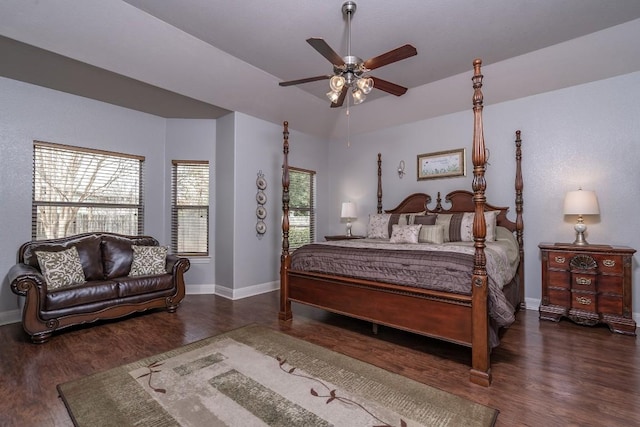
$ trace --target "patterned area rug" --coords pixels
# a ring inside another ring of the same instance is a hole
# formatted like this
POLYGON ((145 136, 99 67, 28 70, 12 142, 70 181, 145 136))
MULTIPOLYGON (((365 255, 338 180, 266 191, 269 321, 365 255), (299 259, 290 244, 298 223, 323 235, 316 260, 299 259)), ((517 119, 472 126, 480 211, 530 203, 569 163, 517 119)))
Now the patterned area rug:
POLYGON ((257 325, 251 325, 117 368, 59 385, 58 390, 76 426, 288 426, 494 426, 498 411, 403 377, 321 347, 257 325))

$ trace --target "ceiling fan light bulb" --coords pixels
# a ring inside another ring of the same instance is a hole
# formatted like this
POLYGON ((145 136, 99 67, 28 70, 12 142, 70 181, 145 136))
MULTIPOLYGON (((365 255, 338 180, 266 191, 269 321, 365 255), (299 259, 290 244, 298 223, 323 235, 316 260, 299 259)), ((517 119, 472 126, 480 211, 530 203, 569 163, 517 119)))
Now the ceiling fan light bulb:
POLYGON ((366 95, 361 90, 357 88, 353 90, 352 95, 354 105, 357 105, 361 103, 366 99, 366 95))
POLYGON ((363 77, 365 78, 360 78, 357 82, 357 87, 365 94, 369 94, 373 88, 374 84, 373 79, 368 77, 363 77))
POLYGON ((330 87, 332 91, 340 92, 345 84, 345 80, 344 77, 340 76, 332 76, 330 80, 330 87))
POLYGON ((339 91, 331 90, 326 95, 328 98, 332 103, 336 103, 338 100, 340 96, 340 92, 339 91))

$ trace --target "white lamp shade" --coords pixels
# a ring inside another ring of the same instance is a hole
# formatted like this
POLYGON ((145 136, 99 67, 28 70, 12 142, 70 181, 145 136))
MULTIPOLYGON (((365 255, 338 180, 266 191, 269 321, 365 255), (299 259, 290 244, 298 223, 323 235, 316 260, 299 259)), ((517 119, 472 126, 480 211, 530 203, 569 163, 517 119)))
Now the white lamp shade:
POLYGON ((357 211, 355 203, 351 202, 343 202, 342 205, 341 214, 341 218, 346 219, 353 219, 357 218, 357 211))
POLYGON ((566 215, 598 215, 600 212, 597 197, 594 191, 584 190, 568 191, 564 200, 564 208, 563 213, 566 215))

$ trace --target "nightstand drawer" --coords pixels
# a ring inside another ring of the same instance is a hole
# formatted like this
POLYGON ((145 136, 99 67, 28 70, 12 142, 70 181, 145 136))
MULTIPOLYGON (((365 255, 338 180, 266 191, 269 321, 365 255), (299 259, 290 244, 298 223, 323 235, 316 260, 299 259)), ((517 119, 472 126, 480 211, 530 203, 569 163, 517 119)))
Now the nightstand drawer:
POLYGON ((564 269, 569 270, 569 263, 574 254, 567 252, 563 252, 549 251, 548 258, 550 268, 560 269, 564 269))
POLYGON ((567 289, 548 288, 547 293, 549 301, 549 304, 561 306, 568 307, 571 295, 570 291, 567 289))
POLYGON ((598 295, 597 301, 598 307, 598 312, 605 314, 611 314, 621 316, 623 315, 623 301, 621 296, 605 295, 598 295))
POLYGON ((596 312, 596 301, 597 303, 596 295, 592 293, 572 292, 571 295, 571 308, 576 309, 587 311, 596 312))
POLYGON ((557 288, 561 288, 570 289, 570 275, 569 271, 565 271, 549 270, 548 273, 548 286, 557 288))
POLYGON ((623 290, 620 284, 622 279, 620 276, 610 275, 600 275, 598 278, 598 284, 597 288, 600 293, 610 294, 621 295, 623 290))
POLYGON ((619 255, 603 254, 596 254, 592 256, 597 261, 598 268, 601 273, 612 274, 622 274, 623 270, 623 257, 619 255))
POLYGON ((577 273, 571 273, 572 279, 571 286, 574 290, 590 292, 595 292, 599 287, 597 287, 597 277, 595 274, 577 273))

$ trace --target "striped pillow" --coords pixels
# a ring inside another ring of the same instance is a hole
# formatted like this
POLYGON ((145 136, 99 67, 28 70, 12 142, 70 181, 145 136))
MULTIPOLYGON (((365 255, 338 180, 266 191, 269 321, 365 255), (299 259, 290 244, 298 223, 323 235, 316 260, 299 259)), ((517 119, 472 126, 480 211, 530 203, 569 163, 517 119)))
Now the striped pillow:
POLYGON ((442 244, 444 241, 444 226, 441 224, 436 224, 432 225, 422 225, 419 235, 418 239, 419 243, 423 243, 442 244))

